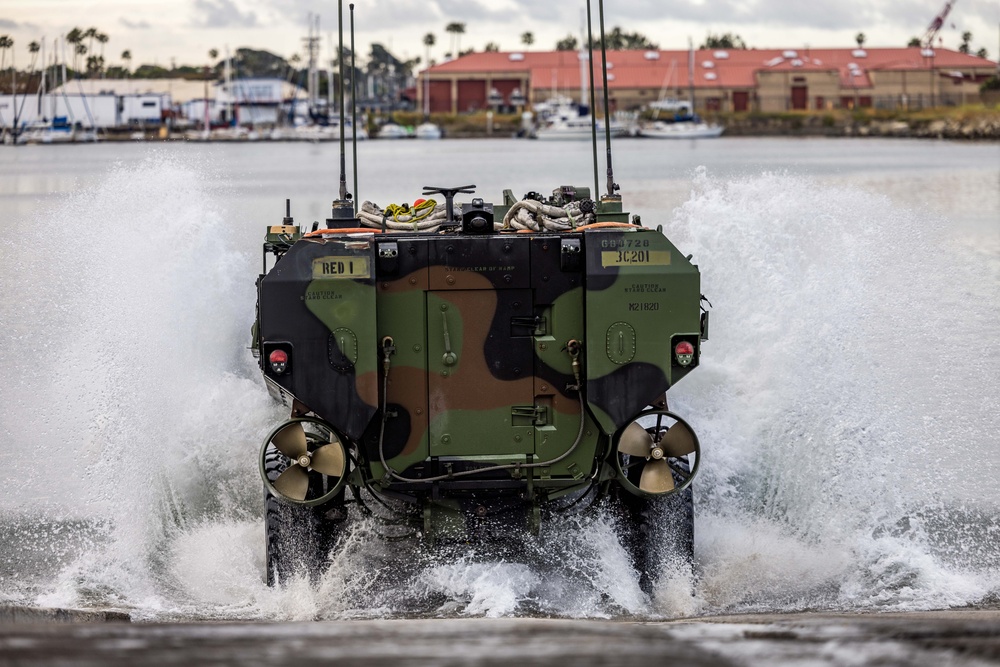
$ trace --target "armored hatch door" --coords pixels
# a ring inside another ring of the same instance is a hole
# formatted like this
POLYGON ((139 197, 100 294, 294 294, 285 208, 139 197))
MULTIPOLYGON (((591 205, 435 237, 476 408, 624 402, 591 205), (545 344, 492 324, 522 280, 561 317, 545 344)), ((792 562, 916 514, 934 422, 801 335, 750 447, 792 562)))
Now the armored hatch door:
POLYGON ((498 456, 534 453, 534 420, 532 292, 528 285, 527 245, 494 238, 449 239, 431 252, 439 256, 430 265, 430 289, 426 302, 429 436, 430 456, 498 456))

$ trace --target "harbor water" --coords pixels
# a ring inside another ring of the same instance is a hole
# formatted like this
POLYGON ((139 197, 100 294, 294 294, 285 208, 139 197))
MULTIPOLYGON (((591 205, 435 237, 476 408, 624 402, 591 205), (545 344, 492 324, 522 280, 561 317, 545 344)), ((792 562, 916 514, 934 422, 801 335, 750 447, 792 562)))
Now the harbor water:
MULTIPOLYGON (((615 144, 614 173, 627 209, 664 231, 702 269, 703 291, 714 307, 700 369, 670 391, 671 406, 699 432, 704 458, 695 487, 697 563, 693 569, 665 572, 651 598, 641 591, 610 513, 599 509, 546 525, 539 540, 526 539, 521 558, 385 541, 377 526, 359 520, 318 581, 300 578, 277 590, 265 587, 261 485, 255 463, 261 439, 285 414, 269 398, 248 349, 264 226, 281 222, 287 197, 298 225, 324 219, 338 190, 336 144, 133 144, 0 148, 0 449, 0 604, 123 610, 137 619, 334 619, 485 616, 652 619, 754 611, 909 611, 1000 604, 1000 144, 902 140, 722 138, 706 142, 622 141, 615 144)), ((360 145, 358 197, 383 205, 418 199, 422 186, 476 185, 485 201, 568 185, 595 187, 590 144, 451 139, 443 142, 366 142, 360 145)), ((607 187, 602 156, 598 188, 607 187)))

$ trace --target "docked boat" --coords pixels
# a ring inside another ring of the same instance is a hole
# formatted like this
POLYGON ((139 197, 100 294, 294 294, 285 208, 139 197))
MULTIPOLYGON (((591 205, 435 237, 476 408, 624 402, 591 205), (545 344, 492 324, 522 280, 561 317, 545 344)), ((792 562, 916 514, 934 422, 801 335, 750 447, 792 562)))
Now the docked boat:
MULTIPOLYGON (((292 127, 284 127, 274 128, 269 135, 270 139, 276 141, 307 141, 318 142, 339 140, 340 135, 339 124, 332 123, 327 125, 309 124, 292 127)), ((345 140, 352 141, 354 137, 351 124, 345 123, 345 140)), ((363 127, 359 127, 356 134, 359 141, 368 139, 369 135, 363 127)))
POLYGON ((717 124, 709 124, 699 119, 685 121, 671 122, 656 121, 640 128, 639 135, 645 137, 664 139, 683 139, 716 138, 723 133, 724 127, 717 124))
POLYGON ((63 116, 58 116, 49 121, 38 121, 25 126, 23 130, 17 134, 16 144, 55 144, 81 142, 93 142, 98 140, 96 132, 92 129, 86 129, 68 122, 67 117, 63 116))
MULTIPOLYGON (((590 116, 582 116, 575 119, 568 119, 558 118, 551 121, 546 125, 535 130, 534 138, 544 140, 569 140, 582 139, 586 140, 592 138, 592 122, 590 116)), ((623 137, 627 132, 627 126, 612 119, 610 126, 611 137, 623 137)), ((600 119, 596 121, 598 134, 604 134, 604 121, 600 119)))
MULTIPOLYGON (((556 140, 590 139, 592 135, 592 119, 588 107, 574 103, 570 98, 558 97, 547 104, 538 105, 540 124, 530 136, 537 139, 556 140)), ((628 125, 618 120, 612 118, 610 126, 611 137, 624 136, 628 131, 628 125)), ((604 134, 604 119, 597 119, 596 125, 598 134, 604 134)))
POLYGON ((390 122, 385 124, 380 127, 377 136, 380 139, 400 139, 411 138, 413 135, 405 128, 398 124, 390 122))
POLYGON ((415 132, 415 139, 434 140, 442 138, 443 134, 441 128, 436 123, 426 122, 417 126, 415 132))

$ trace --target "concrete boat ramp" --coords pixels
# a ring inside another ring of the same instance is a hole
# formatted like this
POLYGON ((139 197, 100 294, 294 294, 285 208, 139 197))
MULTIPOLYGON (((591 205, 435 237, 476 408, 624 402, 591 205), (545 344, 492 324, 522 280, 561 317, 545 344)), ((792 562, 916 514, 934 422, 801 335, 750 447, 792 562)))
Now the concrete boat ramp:
POLYGON ((861 614, 807 613, 724 616, 666 621, 628 621, 516 618, 492 619, 417 619, 298 622, 217 622, 129 623, 125 614, 114 612, 0 608, 0 665, 246 665, 363 664, 367 666, 566 665, 684 665, 688 666, 767 665, 1000 665, 1000 610, 976 609, 905 613, 861 614))

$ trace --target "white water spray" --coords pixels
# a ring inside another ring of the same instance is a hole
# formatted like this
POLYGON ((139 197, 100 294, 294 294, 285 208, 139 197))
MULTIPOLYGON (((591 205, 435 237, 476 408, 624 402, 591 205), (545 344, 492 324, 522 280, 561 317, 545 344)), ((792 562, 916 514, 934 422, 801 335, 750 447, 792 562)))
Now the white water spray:
POLYGON ((899 208, 881 197, 788 175, 766 174, 721 183, 699 171, 690 197, 666 227, 673 240, 701 264, 705 293, 715 305, 701 369, 671 392, 671 407, 690 419, 704 446, 703 474, 696 483, 698 568, 662 579, 651 602, 641 593, 610 516, 577 517, 547 529, 544 543, 528 546, 522 563, 481 554, 442 555, 418 544, 385 544, 366 521, 356 524, 317 583, 301 578, 276 591, 264 586, 261 492, 255 460, 261 437, 284 413, 269 401, 248 351, 258 248, 245 248, 219 194, 202 184, 212 167, 153 156, 135 168, 117 168, 93 191, 70 197, 1 249, 5 267, 0 360, 12 379, 0 386, 6 487, 25 490, 3 501, 8 570, 3 573, 3 599, 39 604, 124 608, 140 618, 256 618, 295 619, 425 615, 612 617, 674 615, 747 609, 856 608, 914 609, 978 603, 1000 592, 997 470, 1000 249, 970 237, 948 238, 946 221, 899 208))

